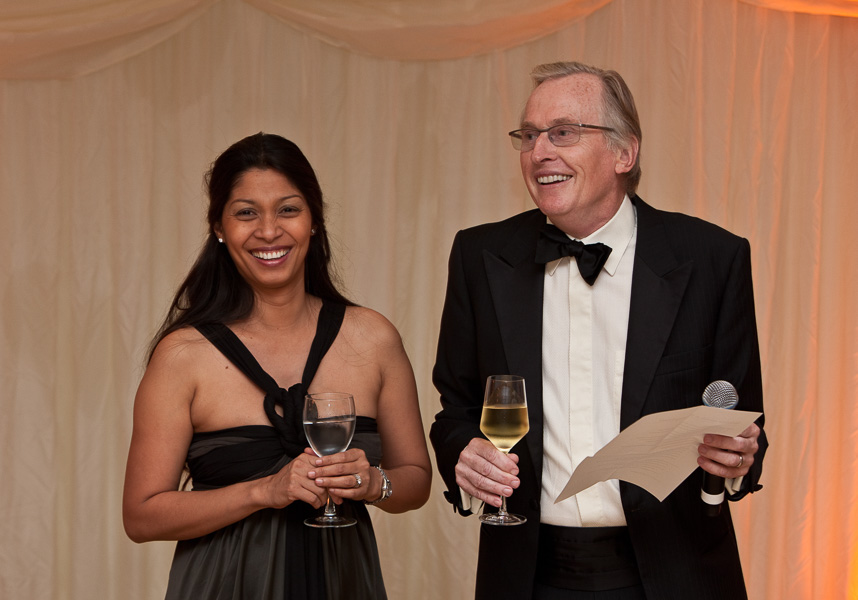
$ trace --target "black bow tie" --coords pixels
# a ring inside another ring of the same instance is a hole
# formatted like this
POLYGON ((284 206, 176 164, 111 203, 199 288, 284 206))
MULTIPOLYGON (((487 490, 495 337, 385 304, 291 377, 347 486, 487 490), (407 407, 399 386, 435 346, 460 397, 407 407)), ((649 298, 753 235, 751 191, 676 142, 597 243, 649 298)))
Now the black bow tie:
POLYGON ((609 256, 611 252, 611 248, 603 243, 587 244, 571 239, 554 225, 546 224, 542 229, 537 243, 535 261, 544 264, 568 256, 574 256, 580 273, 584 280, 592 286, 609 256))

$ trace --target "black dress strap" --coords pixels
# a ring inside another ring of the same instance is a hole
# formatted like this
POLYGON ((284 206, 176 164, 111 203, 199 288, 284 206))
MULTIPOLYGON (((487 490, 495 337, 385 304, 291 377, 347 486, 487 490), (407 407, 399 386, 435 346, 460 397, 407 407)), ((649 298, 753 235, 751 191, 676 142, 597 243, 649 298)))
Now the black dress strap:
POLYGON ((336 338, 338 334, 343 321, 346 307, 342 304, 323 302, 317 325, 317 329, 309 353, 302 376, 302 382, 307 388, 314 378, 319 365, 336 338))
POLYGON ((344 317, 345 305, 323 302, 318 320, 315 334, 303 373, 301 382, 293 385, 288 389, 284 389, 265 371, 238 337, 224 323, 209 323, 196 326, 197 330, 203 335, 231 362, 255 384, 265 392, 263 404, 268 419, 278 432, 281 444, 288 455, 294 457, 299 455, 307 445, 303 427, 303 406, 306 390, 314 377, 321 361, 337 336, 344 317), (278 405, 282 408, 282 416, 275 411, 278 405))

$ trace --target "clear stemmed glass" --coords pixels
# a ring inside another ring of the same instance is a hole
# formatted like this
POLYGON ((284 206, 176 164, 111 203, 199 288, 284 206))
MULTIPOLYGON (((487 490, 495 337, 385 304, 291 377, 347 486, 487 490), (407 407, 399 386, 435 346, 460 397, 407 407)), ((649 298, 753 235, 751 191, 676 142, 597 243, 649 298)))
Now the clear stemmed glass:
MULTIPOLYGON (((513 375, 494 375, 488 377, 487 381, 480 425, 481 432, 501 451, 507 453, 529 431, 529 423, 526 400, 524 378, 513 375)), ((506 497, 502 497, 501 507, 497 513, 484 513, 478 518, 481 522, 492 525, 517 525, 527 522, 525 517, 508 513, 506 509, 506 497)))
MULTIPOLYGON (((311 447, 319 457, 345 451, 352 440, 355 428, 355 407, 352 394, 337 392, 306 394, 303 413, 303 424, 305 433, 311 447)), ((323 514, 313 518, 309 518, 304 521, 306 525, 319 528, 352 526, 356 523, 355 519, 338 515, 333 501, 328 494, 323 514)))

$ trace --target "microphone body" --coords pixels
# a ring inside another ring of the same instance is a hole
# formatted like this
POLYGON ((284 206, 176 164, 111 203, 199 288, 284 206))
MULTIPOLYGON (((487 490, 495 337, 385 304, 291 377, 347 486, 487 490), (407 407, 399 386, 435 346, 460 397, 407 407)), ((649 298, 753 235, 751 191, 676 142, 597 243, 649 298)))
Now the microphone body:
MULTIPOLYGON (((726 409, 732 409, 738 404, 738 395, 733 385, 723 380, 711 382, 704 390, 702 398, 703 405, 726 409)), ((717 516, 720 512, 725 496, 725 481, 723 477, 716 476, 704 471, 704 477, 701 489, 701 498, 706 505, 706 515, 711 516, 717 516)))

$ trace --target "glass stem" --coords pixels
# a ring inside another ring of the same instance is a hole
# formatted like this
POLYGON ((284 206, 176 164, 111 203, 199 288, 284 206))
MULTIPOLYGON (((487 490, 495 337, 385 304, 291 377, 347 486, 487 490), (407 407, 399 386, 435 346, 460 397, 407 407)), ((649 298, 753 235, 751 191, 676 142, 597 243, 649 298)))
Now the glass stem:
MULTIPOLYGON (((506 496, 501 495, 502 502, 498 512, 498 518, 505 519, 508 515, 506 507, 506 496)), ((502 450, 503 453, 508 455, 510 449, 502 450)))
POLYGON ((502 502, 498 512, 498 516, 503 518, 507 516, 508 514, 506 508, 506 498, 505 496, 501 496, 502 500, 502 502))
POLYGON ((332 518, 336 516, 336 510, 335 505, 330 495, 328 493, 324 513, 324 518, 332 518))

